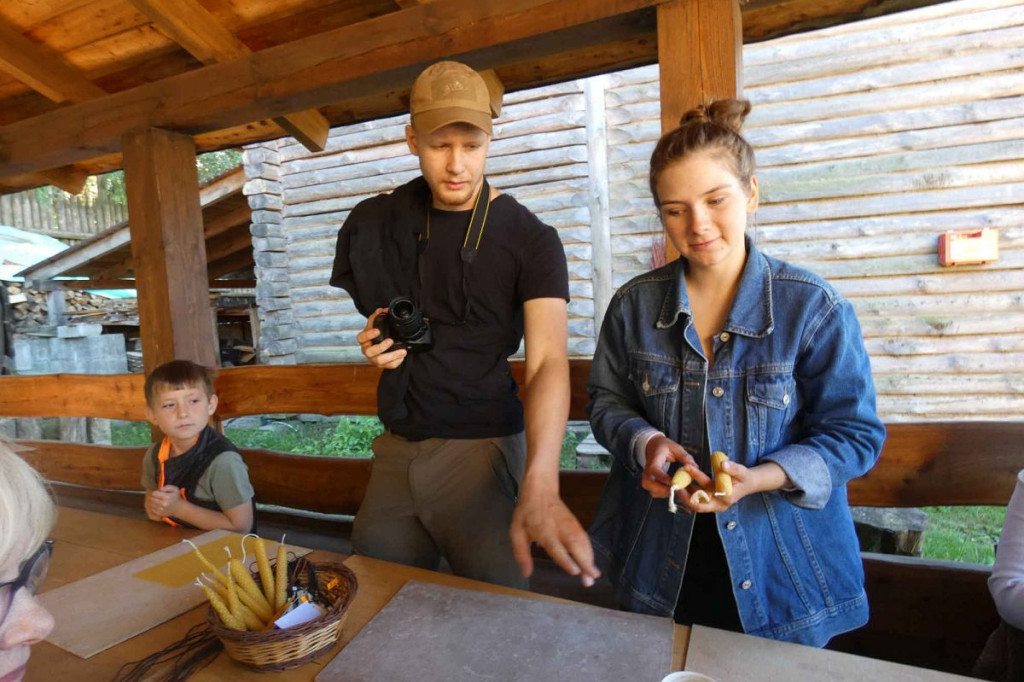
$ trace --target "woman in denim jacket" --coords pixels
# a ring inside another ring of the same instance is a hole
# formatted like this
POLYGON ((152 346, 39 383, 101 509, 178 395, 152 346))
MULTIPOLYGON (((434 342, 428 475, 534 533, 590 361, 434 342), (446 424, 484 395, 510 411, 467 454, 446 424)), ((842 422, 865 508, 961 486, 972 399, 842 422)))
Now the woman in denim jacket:
POLYGON ((601 568, 609 573, 625 609, 822 647, 833 635, 864 625, 868 616, 861 558, 846 495, 846 482, 869 471, 880 453, 886 430, 876 414, 872 376, 858 321, 850 304, 820 277, 760 253, 745 233, 747 219, 758 207, 753 151, 738 131, 751 105, 746 101, 724 100, 686 113, 680 126, 660 139, 651 159, 650 185, 664 228, 682 258, 633 280, 618 290, 604 319, 588 385, 590 420, 597 440, 616 456, 590 532, 601 568), (672 468, 681 465, 710 497, 708 502, 686 490, 676 492, 680 513, 667 510, 672 468), (715 497, 709 455, 718 449, 730 457, 723 470, 733 477, 733 494, 715 497))

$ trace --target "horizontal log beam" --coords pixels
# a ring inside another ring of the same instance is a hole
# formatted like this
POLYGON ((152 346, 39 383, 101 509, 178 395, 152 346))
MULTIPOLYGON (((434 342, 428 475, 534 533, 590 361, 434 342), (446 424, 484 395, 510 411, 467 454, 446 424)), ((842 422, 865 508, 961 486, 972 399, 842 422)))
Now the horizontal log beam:
MULTIPOLYGON (((131 289, 136 287, 135 279, 89 279, 82 280, 48 280, 34 284, 34 288, 43 291, 53 291, 57 290, 70 291, 131 289)), ((235 279, 227 280, 209 279, 208 286, 212 289, 237 289, 254 288, 256 284, 256 279, 235 279)))
MULTIPOLYGON (((848 484, 850 503, 858 506, 1005 505, 1013 489, 1020 465, 1020 445, 1024 440, 1024 422, 984 422, 963 421, 928 423, 891 423, 881 460, 869 474, 848 484)), ((367 364, 235 367, 219 370, 216 384, 220 400, 218 415, 222 419, 270 412, 332 414, 375 414, 375 391, 379 370, 367 364)), ((0 377, 0 417, 93 417, 144 421, 143 377, 139 375, 77 375, 60 374, 0 377)), ((576 512, 589 518, 603 485, 603 474, 576 471, 567 480, 563 492, 576 512)), ((586 383, 590 366, 589 360, 574 360, 570 362, 571 400, 570 418, 585 419, 586 383)), ((521 386, 524 374, 524 363, 513 362, 513 375, 521 386)))
POLYGON ((809 31, 942 3, 950 0, 748 0, 743 8, 744 42, 756 42, 809 31))
POLYGON ((425 65, 440 58, 457 56, 480 68, 491 68, 560 51, 568 37, 558 33, 570 28, 579 41, 599 42, 584 25, 655 6, 659 0, 523 0, 514 4, 500 0, 440 0, 323 33, 226 62, 210 65, 156 82, 0 127, 0 177, 44 170, 118 150, 125 131, 149 127, 165 128, 193 135, 310 108, 395 87, 406 87, 425 65))
MULTIPOLYGON (((327 365, 265 365, 225 368, 218 371, 216 381, 219 403, 217 414, 221 419, 268 413, 300 413, 370 415, 376 414, 376 385, 380 370, 363 363, 340 363, 327 365)), ((21 375, 0 377, 0 417, 92 417, 144 421, 143 375, 135 374, 104 375, 49 374, 45 375, 21 375)), ((571 397, 570 418, 585 419, 586 383, 590 367, 589 360, 571 360, 570 365, 571 397)), ((514 377, 522 387, 526 367, 520 360, 511 363, 514 377)))

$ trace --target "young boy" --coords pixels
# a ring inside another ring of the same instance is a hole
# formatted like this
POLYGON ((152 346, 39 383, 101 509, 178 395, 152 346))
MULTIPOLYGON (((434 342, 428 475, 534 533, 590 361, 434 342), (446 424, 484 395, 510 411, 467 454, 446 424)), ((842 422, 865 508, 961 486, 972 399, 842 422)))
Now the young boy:
POLYGON ((150 520, 204 530, 223 529, 244 533, 255 532, 254 492, 249 480, 247 468, 237 448, 228 440, 208 425, 208 418, 215 413, 218 402, 213 385, 213 375, 210 370, 187 360, 175 360, 157 367, 145 381, 146 417, 163 432, 165 438, 148 450, 143 461, 142 485, 146 489, 145 510, 150 520))

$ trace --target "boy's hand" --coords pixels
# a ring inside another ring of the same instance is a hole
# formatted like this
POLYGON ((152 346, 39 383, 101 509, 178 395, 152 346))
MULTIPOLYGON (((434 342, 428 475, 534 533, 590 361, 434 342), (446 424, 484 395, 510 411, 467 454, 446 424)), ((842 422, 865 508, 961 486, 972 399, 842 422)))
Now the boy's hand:
POLYGON ((182 500, 178 486, 166 485, 159 489, 147 492, 145 504, 147 515, 151 520, 161 521, 164 517, 176 515, 176 512, 182 500))
POLYGON ((156 512, 156 503, 153 498, 154 491, 148 489, 145 493, 144 509, 148 519, 152 521, 162 522, 162 515, 156 512))
POLYGON ((361 351, 370 363, 382 369, 394 369, 401 365, 407 354, 405 348, 388 352, 394 343, 393 339, 386 339, 378 343, 374 341, 381 335, 380 330, 374 327, 374 322, 379 315, 387 313, 387 308, 378 308, 369 318, 363 331, 357 335, 357 341, 360 345, 361 351))

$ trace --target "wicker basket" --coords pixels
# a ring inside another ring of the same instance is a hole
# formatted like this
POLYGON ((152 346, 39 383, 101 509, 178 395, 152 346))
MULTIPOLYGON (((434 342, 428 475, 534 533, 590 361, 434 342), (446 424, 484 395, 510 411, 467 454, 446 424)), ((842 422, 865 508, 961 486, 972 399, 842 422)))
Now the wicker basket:
POLYGON ((314 563, 321 593, 326 596, 330 603, 324 615, 317 619, 292 628, 284 629, 273 629, 261 632, 238 631, 226 627, 211 607, 207 613, 207 621, 212 631, 220 640, 229 656, 254 670, 272 672, 298 667, 330 649, 340 637, 349 606, 358 588, 357 578, 353 572, 341 563, 314 563), (338 583, 329 590, 328 585, 336 578, 338 583))

